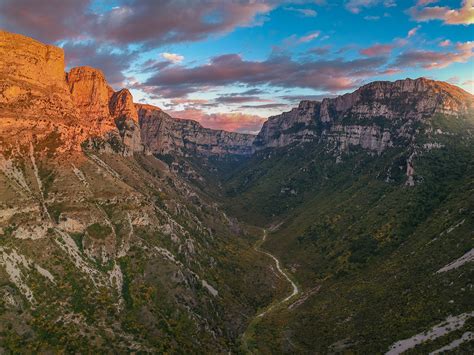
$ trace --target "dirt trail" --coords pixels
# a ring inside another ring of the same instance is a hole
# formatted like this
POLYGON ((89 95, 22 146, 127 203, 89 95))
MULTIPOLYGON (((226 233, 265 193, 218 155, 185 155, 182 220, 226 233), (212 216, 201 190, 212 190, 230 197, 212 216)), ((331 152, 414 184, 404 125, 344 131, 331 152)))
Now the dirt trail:
POLYGON ((282 300, 276 303, 274 303, 268 308, 264 311, 258 314, 256 318, 262 317, 276 307, 286 302, 293 297, 299 294, 299 289, 295 282, 291 279, 289 275, 282 269, 280 265, 280 261, 272 254, 266 251, 260 249, 260 245, 264 243, 266 239, 267 234, 267 230, 264 230, 263 238, 262 238, 261 242, 256 244, 255 250, 266 255, 270 257, 275 261, 276 267, 279 273, 286 278, 288 282, 292 285, 292 293, 282 300))
POLYGON ((297 285, 291 278, 288 274, 281 266, 279 259, 272 254, 268 252, 261 249, 260 246, 265 242, 267 235, 267 230, 264 230, 262 239, 257 242, 253 248, 258 252, 264 254, 268 256, 274 260, 276 267, 279 273, 290 283, 292 287, 292 291, 290 295, 281 300, 274 302, 270 305, 263 311, 258 314, 254 317, 245 331, 242 336, 242 350, 246 353, 253 353, 249 348, 249 341, 252 337, 254 326, 260 319, 273 310, 279 306, 285 303, 300 293, 299 289, 297 285))

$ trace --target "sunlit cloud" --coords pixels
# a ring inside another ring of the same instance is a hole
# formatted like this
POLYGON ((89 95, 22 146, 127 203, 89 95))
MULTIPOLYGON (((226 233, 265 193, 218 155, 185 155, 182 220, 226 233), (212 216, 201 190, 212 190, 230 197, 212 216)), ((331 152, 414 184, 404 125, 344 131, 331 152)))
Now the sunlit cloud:
POLYGON ((173 63, 178 63, 183 61, 184 57, 184 56, 173 53, 172 53, 165 52, 160 54, 162 58, 163 58, 173 63))
POLYGON ((458 25, 468 25, 474 23, 474 0, 463 0, 460 9, 454 9, 444 6, 430 6, 424 7, 425 4, 435 3, 435 1, 419 1, 417 6, 411 8, 407 11, 413 19, 420 22, 435 20, 442 20, 445 24, 458 25))

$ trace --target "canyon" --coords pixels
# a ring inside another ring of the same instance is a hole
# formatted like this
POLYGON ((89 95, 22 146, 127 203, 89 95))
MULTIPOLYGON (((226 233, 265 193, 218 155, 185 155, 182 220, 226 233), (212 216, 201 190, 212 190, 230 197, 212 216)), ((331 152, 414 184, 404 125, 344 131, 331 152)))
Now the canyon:
POLYGON ((474 117, 474 96, 453 85, 425 78, 370 82, 351 93, 318 101, 304 100, 288 112, 268 118, 258 135, 212 130, 193 120, 172 117, 157 106, 135 102, 129 89, 112 89, 101 70, 79 66, 66 72, 62 49, 19 35, 0 30, 0 351, 140 352, 267 353, 345 352, 377 353, 394 350, 398 343, 411 350, 410 336, 424 329, 435 329, 443 319, 463 319, 462 324, 417 344, 422 352, 439 350, 472 329, 472 257, 472 198, 474 117))

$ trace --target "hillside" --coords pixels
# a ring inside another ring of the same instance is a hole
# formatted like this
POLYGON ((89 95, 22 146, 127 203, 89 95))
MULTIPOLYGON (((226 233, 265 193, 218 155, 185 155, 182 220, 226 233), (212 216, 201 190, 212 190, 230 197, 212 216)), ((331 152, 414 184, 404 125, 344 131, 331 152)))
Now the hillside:
POLYGON ((167 165, 152 156, 153 150, 141 140, 138 113, 128 90, 113 91, 99 70, 87 67, 74 68, 66 75, 62 50, 22 36, 0 31, 0 230, 0 352, 70 352, 113 351, 168 352, 227 351, 233 348, 249 317, 288 287, 252 247, 255 238, 222 212, 214 203, 169 169, 167 165))
MULTIPOLYGON (((473 280, 472 252, 473 209, 474 153, 473 144, 474 122, 472 95, 445 83, 419 79, 392 83, 373 83, 340 98, 326 100, 327 112, 322 103, 305 101, 291 111, 269 119, 256 139, 257 154, 226 176, 224 187, 229 212, 244 220, 269 227, 271 232, 263 247, 278 257, 303 288, 302 296, 261 320, 254 329, 254 347, 263 352, 295 351, 303 353, 310 349, 324 353, 328 351, 353 351, 365 353, 382 353, 397 341, 427 330, 451 316, 472 314, 473 280), (391 103, 394 96, 408 100, 405 104, 391 103), (456 260, 455 267, 445 267, 456 260), (399 91, 409 87, 407 94, 399 91)), ((472 330, 474 324, 471 318, 452 333, 418 347, 416 352, 425 353, 438 349, 472 330)), ((469 352, 473 345, 464 344, 463 351, 469 352)))

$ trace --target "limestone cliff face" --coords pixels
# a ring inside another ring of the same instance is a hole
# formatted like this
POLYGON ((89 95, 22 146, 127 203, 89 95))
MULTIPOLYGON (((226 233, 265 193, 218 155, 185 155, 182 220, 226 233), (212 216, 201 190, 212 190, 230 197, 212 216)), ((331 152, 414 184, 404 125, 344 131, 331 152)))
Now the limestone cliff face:
POLYGON ((38 116, 54 113, 65 115, 74 110, 72 102, 68 94, 68 88, 65 81, 64 62, 64 54, 62 49, 50 45, 46 45, 27 37, 3 31, 0 31, 0 112, 1 116, 10 116, 24 119, 32 115, 38 116), (35 112, 29 109, 29 104, 34 105, 36 109, 35 112))
POLYGON ((11 137, 2 139, 6 145, 12 146, 33 141, 33 136, 40 140, 54 135, 58 152, 71 150, 80 151, 84 145, 99 146, 91 141, 100 138, 102 150, 120 152, 125 155, 143 151, 138 124, 138 117, 131 95, 126 89, 117 93, 110 87, 101 71, 90 67, 73 68, 69 73, 65 74, 64 54, 62 49, 41 43, 25 36, 0 31, 0 118, 2 122, 0 129, 3 137, 11 137))
POLYGON ((173 118, 158 108, 150 105, 145 105, 137 104, 142 140, 152 153, 157 154, 177 154, 182 155, 197 154, 205 156, 238 155, 249 155, 253 153, 253 141, 255 136, 247 134, 243 134, 218 130, 214 130, 202 127, 197 121, 173 118))
POLYGON ((110 113, 113 118, 122 138, 125 147, 124 154, 129 156, 135 152, 144 152, 144 147, 141 140, 140 128, 138 121, 138 115, 137 110, 133 102, 133 98, 130 92, 126 89, 122 89, 111 96, 109 103, 109 107, 110 113))
POLYGON ((92 125, 96 125, 113 126, 113 122, 110 118, 109 105, 109 101, 114 91, 107 83, 105 77, 101 71, 97 69, 89 67, 78 67, 72 69, 67 75, 67 82, 69 86, 72 99, 81 116, 92 125))
POLYGON ((421 78, 414 80, 409 79, 392 82, 374 82, 364 86, 352 93, 346 94, 332 99, 328 98, 320 102, 302 101, 298 107, 288 112, 272 117, 265 123, 254 144, 256 150, 286 146, 314 140, 321 140, 333 143, 340 150, 346 150, 351 146, 359 146, 368 150, 380 152, 394 144, 394 139, 398 137, 408 138, 414 123, 428 119, 437 113, 447 114, 455 116, 468 114, 474 107, 474 100, 472 95, 457 87, 441 82, 421 78))

